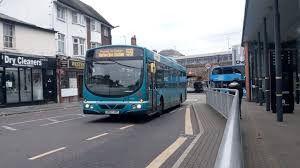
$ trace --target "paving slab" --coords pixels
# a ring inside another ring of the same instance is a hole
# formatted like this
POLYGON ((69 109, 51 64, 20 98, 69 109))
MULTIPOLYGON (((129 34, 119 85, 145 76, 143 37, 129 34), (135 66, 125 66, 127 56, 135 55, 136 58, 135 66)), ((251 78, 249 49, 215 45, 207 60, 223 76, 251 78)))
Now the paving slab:
POLYGON ((218 151, 222 138, 226 123, 226 119, 208 105, 204 103, 197 103, 193 105, 194 112, 198 114, 201 124, 203 128, 203 132, 199 139, 194 146, 180 166, 186 168, 209 168, 213 167, 217 156, 218 151))
POLYGON ((259 106, 258 104, 249 102, 242 102, 242 110, 241 131, 243 147, 245 168, 292 168, 299 167, 300 163, 299 155, 300 151, 300 106, 298 105, 295 106, 295 112, 291 114, 284 114, 284 122, 277 122, 275 113, 265 111, 265 106, 259 106))
POLYGON ((23 106, 15 107, 10 107, 0 108, 0 116, 4 116, 18 114, 34 112, 39 112, 55 110, 70 108, 81 107, 82 103, 80 102, 70 102, 68 103, 53 103, 38 105, 23 106))

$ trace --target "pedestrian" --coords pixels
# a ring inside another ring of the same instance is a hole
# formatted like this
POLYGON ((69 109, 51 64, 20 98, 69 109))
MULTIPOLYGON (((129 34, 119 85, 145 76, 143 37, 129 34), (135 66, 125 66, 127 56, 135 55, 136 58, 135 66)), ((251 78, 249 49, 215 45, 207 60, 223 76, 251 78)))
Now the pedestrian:
MULTIPOLYGON (((242 119, 241 114, 241 106, 243 94, 243 90, 242 86, 239 81, 234 81, 228 85, 228 88, 231 89, 237 89, 239 93, 239 109, 240 119, 242 119)), ((235 94, 234 92, 233 94, 235 94)))

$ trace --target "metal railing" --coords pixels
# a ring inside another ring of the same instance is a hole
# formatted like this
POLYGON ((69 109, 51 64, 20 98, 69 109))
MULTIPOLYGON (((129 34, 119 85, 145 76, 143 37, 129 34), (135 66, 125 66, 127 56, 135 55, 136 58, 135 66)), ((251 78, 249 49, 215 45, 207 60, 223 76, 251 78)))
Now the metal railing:
POLYGON ((241 145, 240 123, 239 112, 240 114, 239 99, 239 93, 237 90, 225 89, 210 89, 206 91, 206 102, 213 108, 226 118, 227 120, 220 147, 219 148, 217 157, 215 163, 214 168, 243 168, 242 146, 241 145))

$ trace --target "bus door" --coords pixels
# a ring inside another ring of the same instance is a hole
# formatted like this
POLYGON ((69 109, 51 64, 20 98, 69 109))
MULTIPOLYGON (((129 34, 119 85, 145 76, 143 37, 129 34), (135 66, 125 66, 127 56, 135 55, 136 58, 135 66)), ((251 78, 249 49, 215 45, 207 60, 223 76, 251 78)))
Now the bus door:
POLYGON ((157 110, 157 94, 156 81, 155 64, 154 62, 149 62, 147 68, 147 75, 148 87, 148 91, 149 103, 151 106, 151 108, 153 112, 157 110))

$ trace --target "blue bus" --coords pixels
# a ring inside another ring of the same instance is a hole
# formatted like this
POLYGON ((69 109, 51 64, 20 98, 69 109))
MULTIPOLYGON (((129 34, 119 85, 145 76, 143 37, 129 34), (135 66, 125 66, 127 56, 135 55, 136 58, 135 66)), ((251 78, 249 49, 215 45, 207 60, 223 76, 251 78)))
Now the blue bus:
POLYGON ((88 50, 86 54, 86 61, 85 65, 83 93, 84 99, 83 110, 84 114, 103 114, 114 116, 126 114, 142 114, 151 115, 156 114, 161 115, 165 109, 179 105, 186 100, 187 94, 187 86, 186 69, 171 58, 163 56, 145 48, 135 46, 119 45, 113 45, 109 46, 105 46, 88 50))
MULTIPOLYGON (((234 81, 238 81, 242 84, 243 88, 245 88, 245 70, 244 65, 234 65, 230 66, 224 66, 214 67, 211 72, 210 77, 210 87, 215 88, 227 88, 230 83, 234 81)), ((245 89, 244 90, 244 95, 246 94, 245 89)))

